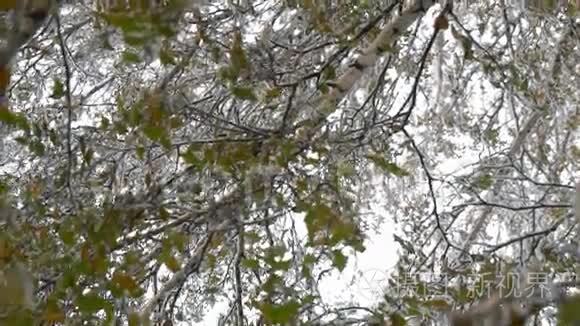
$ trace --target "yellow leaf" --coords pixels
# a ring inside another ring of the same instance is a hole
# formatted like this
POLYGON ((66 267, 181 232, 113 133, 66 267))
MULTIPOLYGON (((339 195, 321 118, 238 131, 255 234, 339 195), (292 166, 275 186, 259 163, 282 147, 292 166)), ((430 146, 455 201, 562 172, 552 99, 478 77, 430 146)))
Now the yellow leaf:
MULTIPOLYGON (((6 95, 6 91, 10 82, 10 78, 11 72, 9 67, 7 66, 0 66, 0 95, 6 95)), ((3 2, 1 1, 0 1, 1 4, 3 2)))
POLYGON ((126 290, 131 292, 138 288, 138 284, 137 283, 131 276, 121 272, 115 272, 113 276, 113 282, 117 284, 121 289, 126 290))
POLYGON ((14 251, 8 240, 4 239, 5 238, 0 238, 0 261, 9 261, 10 259, 13 255, 14 251))
POLYGON ((21 263, 12 263, 8 266, 2 267, 0 270, 0 307, 12 306, 16 308, 31 308, 34 303, 34 292, 33 279, 31 274, 21 263))
POLYGON ((56 323, 60 323, 64 322, 65 318, 65 316, 63 312, 58 306, 54 305, 48 305, 45 311, 44 311, 42 319, 46 322, 50 324, 56 323))
POLYGON ((160 94, 152 94, 149 96, 147 96, 147 111, 150 123, 154 125, 158 125, 162 120, 163 115, 162 104, 162 99, 160 94))
POLYGON ((8 11, 16 8, 18 4, 21 0, 1 0, 0 3, 0 11, 8 11))
POLYGON ((164 263, 168 269, 175 273, 175 272, 179 271, 180 268, 180 264, 178 260, 173 256, 170 256, 165 259, 164 263))

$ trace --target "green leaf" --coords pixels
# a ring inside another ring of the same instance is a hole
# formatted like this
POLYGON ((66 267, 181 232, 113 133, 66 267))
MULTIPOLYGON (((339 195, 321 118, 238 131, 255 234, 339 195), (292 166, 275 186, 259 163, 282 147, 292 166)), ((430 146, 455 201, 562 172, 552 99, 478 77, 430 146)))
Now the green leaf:
POLYGON ((75 242, 75 234, 74 232, 70 230, 65 230, 62 226, 59 231, 59 235, 64 244, 68 246, 72 246, 75 242))
POLYGON ((269 274, 269 276, 262 286, 262 290, 269 294, 273 293, 276 288, 282 283, 282 281, 281 277, 275 274, 269 274))
MULTIPOLYGON (((10 189, 7 183, 4 182, 6 181, 0 180, 0 195, 5 195, 9 190, 10 189)), ((0 202, 1 204, 1 200, 0 202)))
POLYGON ((10 126, 16 127, 22 130, 29 131, 30 127, 28 122, 24 115, 17 113, 12 112, 12 111, 5 107, 0 107, 0 122, 4 123, 10 126))
POLYGON ((137 27, 135 23, 136 22, 131 16, 124 13, 112 13, 110 14, 100 14, 101 17, 104 18, 107 23, 115 27, 118 27, 125 31, 130 30, 135 30, 137 27))
POLYGON ((181 267, 181 264, 178 259, 174 256, 169 254, 164 257, 163 258, 163 262, 168 269, 174 273, 179 271, 181 267))
POLYGON ((279 87, 272 87, 267 90, 265 94, 265 98, 269 100, 270 99, 276 98, 282 95, 282 89, 279 87))
POLYGON ((342 162, 338 164, 337 169, 337 174, 340 176, 348 177, 354 175, 356 171, 354 166, 351 164, 346 162, 342 162))
POLYGON ((33 126, 33 135, 38 138, 41 138, 44 130, 46 129, 46 126, 43 126, 39 123, 33 123, 32 128, 33 126))
POLYGON ((130 275, 122 272, 116 271, 113 276, 112 281, 116 287, 120 289, 125 290, 134 295, 140 293, 140 289, 139 285, 135 279, 130 275))
POLYGON ((230 51, 230 58, 231 66, 234 71, 236 76, 238 75, 240 71, 249 67, 248 60, 244 50, 242 46, 242 38, 240 33, 235 33, 232 47, 230 51))
POLYGON ((262 312, 266 320, 274 324, 286 324, 291 322, 297 315, 301 306, 299 302, 295 300, 292 300, 284 304, 279 305, 275 305, 268 303, 264 303, 258 307, 262 312))
POLYGON ((166 48, 162 48, 160 51, 159 56, 160 62, 164 65, 175 65, 176 63, 175 57, 174 53, 170 50, 166 48))
POLYGON ((44 144, 40 141, 34 141, 29 144, 29 148, 31 152, 32 152, 37 156, 43 156, 45 153, 45 148, 44 144))
POLYGON ((126 44, 136 47, 144 46, 147 42, 150 36, 142 35, 135 35, 131 33, 125 33, 123 38, 126 44))
POLYGON ((95 293, 88 293, 90 294, 83 295, 77 298, 76 303, 78 308, 81 313, 90 315, 95 313, 101 310, 106 308, 109 304, 107 301, 95 293))
POLYGON ((53 145, 58 145, 60 144, 59 137, 55 130, 56 129, 49 129, 49 139, 53 145))
POLYGON ((389 316, 392 326, 404 326, 407 324, 405 318, 399 314, 397 313, 393 313, 389 316))
POLYGON ((165 134, 165 130, 164 128, 151 125, 150 125, 143 127, 143 133, 151 140, 156 141, 160 141, 163 137, 165 134))
POLYGON ((484 134, 485 139, 487 140, 493 145, 497 144, 499 140, 499 133, 498 129, 490 128, 486 130, 484 134))
POLYGON ((191 167, 192 167, 196 170, 201 170, 202 167, 203 169, 203 164, 202 160, 198 158, 197 153, 197 148, 194 146, 189 146, 187 150, 183 154, 182 152, 181 156, 185 162, 187 164, 191 167))
POLYGON ((323 80, 334 80, 336 77, 336 72, 332 65, 328 65, 323 71, 322 74, 323 80))
POLYGON ((243 259, 241 263, 242 266, 249 269, 257 269, 259 268, 259 264, 258 260, 254 259, 243 259))
POLYGON ((318 261, 316 257, 314 255, 310 254, 306 254, 303 259, 304 264, 312 265, 318 261))
POLYGON ((131 109, 124 111, 124 117, 125 117, 128 124, 132 127, 136 127, 140 125, 142 123, 143 119, 143 108, 140 102, 136 104, 131 109))
POLYGON ((164 133, 159 141, 159 142, 162 146, 164 149, 169 150, 171 149, 171 141, 167 134, 164 131, 164 133))
POLYGON ((42 319, 49 324, 63 323, 65 319, 65 314, 59 306, 56 299, 48 297, 46 307, 43 312, 42 319))
POLYGON ((386 159, 378 154, 371 154, 366 156, 369 159, 378 167, 382 169, 384 171, 396 176, 407 176, 411 174, 407 171, 401 168, 395 164, 386 160, 386 159))
POLYGON ((291 264, 291 260, 283 260, 281 259, 288 250, 283 246, 273 246, 266 249, 266 255, 264 258, 265 263, 267 264, 275 271, 279 270, 286 271, 290 268, 291 264))
POLYGON ((54 83, 53 90, 51 97, 51 98, 56 99, 62 98, 64 95, 65 94, 64 87, 63 83, 58 79, 54 79, 54 83))
POLYGON ((217 75, 221 80, 228 81, 236 81, 234 80, 238 77, 237 76, 231 67, 220 67, 218 70, 217 75))
POLYGON ((451 308, 449 304, 446 300, 440 299, 432 299, 424 302, 422 304, 432 310, 439 311, 447 311, 451 308))
POLYGON ((12 311, 8 310, 7 312, 3 312, 2 325, 26 326, 32 326, 36 324, 33 318, 33 313, 26 309, 16 309, 12 311))
POLYGON ((139 55, 133 52, 129 51, 124 51, 122 55, 122 60, 127 63, 137 63, 141 62, 141 59, 139 55))
POLYGON ((274 260, 269 262, 269 264, 271 267, 273 271, 287 271, 290 269, 291 265, 291 261, 290 259, 288 260, 274 260))
POLYGON ((138 146, 136 149, 136 155, 139 160, 144 160, 145 156, 145 148, 142 146, 138 146))
POLYGON ((94 156, 94 150, 90 148, 87 149, 87 150, 83 152, 83 158, 87 165, 90 165, 94 156))
POLYGON ((100 128, 105 130, 109 128, 110 124, 110 123, 109 119, 103 116, 101 118, 101 123, 100 128))
POLYGON ((134 312, 131 312, 128 317, 128 325, 131 326, 140 326, 142 325, 141 321, 141 317, 138 313, 134 312))
POLYGON ((559 307, 558 314, 558 325, 564 326, 569 325, 576 325, 580 320, 580 295, 575 296, 570 298, 564 303, 559 307))
POLYGON ((577 12, 580 8, 577 7, 578 2, 570 1, 568 1, 567 12, 567 14, 571 17, 572 17, 576 16, 577 12))
POLYGON ((218 154, 214 148, 210 146, 207 146, 204 151, 204 161, 210 163, 215 163, 217 159, 218 155, 218 154))
POLYGON ((122 135, 127 133, 128 131, 127 126, 124 122, 120 121, 115 121, 114 124, 114 129, 116 133, 122 135))
POLYGON ((177 129, 183 126, 184 125, 183 120, 176 116, 170 118, 169 122, 171 129, 177 129))
POLYGON ((343 241, 347 242, 351 239, 356 236, 355 229, 354 225, 347 223, 335 223, 331 228, 331 236, 329 244, 331 245, 335 245, 343 241))
POLYGON ((317 233, 322 230, 327 224, 326 222, 332 219, 334 215, 331 209, 327 206, 321 203, 316 205, 308 208, 304 220, 308 231, 309 239, 312 240, 317 233))
POLYGON ((340 250, 335 250, 331 253, 333 254, 332 260, 333 264, 338 270, 342 272, 346 266, 348 259, 340 250))
POLYGON ((171 215, 165 207, 161 206, 158 210, 159 216, 162 220, 167 220, 169 219, 171 215))
POLYGON ((257 99, 257 98, 252 88, 236 86, 232 86, 231 91, 232 95, 241 99, 249 100, 253 101, 257 99))
POLYGON ((477 178, 475 181, 475 186, 483 190, 488 189, 492 186, 494 182, 493 178, 490 174, 486 174, 478 177, 477 178))

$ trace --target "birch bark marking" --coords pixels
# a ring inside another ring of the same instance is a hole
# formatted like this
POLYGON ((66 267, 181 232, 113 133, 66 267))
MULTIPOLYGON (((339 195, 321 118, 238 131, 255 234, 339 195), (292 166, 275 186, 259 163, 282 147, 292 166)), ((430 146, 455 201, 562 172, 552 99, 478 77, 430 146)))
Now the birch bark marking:
POLYGON ((363 50, 361 55, 352 63, 347 71, 333 83, 332 89, 326 96, 328 101, 340 101, 344 96, 362 76, 364 71, 369 67, 373 66, 378 60, 382 53, 387 52, 403 31, 404 32, 436 2, 429 0, 416 0, 411 4, 402 12, 400 16, 396 17, 382 30, 369 47, 363 50))
POLYGON ((371 44, 367 48, 363 49, 362 53, 354 62, 349 65, 349 69, 333 82, 327 83, 331 88, 327 94, 321 96, 314 101, 316 109, 313 117, 299 123, 296 127, 298 130, 298 137, 300 141, 309 141, 318 131, 328 116, 336 110, 336 104, 341 101, 354 85, 362 76, 365 70, 375 64, 383 53, 389 51, 395 42, 401 35, 406 30, 431 7, 436 3, 431 0, 414 0, 406 6, 399 16, 395 17, 379 34, 371 44), (299 130, 306 126, 308 130, 299 130))

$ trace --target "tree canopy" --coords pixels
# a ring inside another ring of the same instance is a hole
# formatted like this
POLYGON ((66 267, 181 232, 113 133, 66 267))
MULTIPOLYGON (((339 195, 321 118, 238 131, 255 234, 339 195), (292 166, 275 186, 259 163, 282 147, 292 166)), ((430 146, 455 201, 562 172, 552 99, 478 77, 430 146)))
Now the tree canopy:
POLYGON ((190 325, 197 322, 214 325, 401 325, 422 323, 468 325, 488 319, 512 325, 550 321, 569 326, 580 321, 580 297, 573 295, 580 258, 580 185, 578 181, 580 106, 580 1, 458 1, 172 0, 84 1, 30 0, 0 2, 0 301, 0 325, 190 325), (383 228, 394 228, 398 248, 384 248, 399 255, 397 265, 384 286, 382 299, 367 307, 354 302, 328 303, 318 285, 332 271, 342 272, 383 228), (207 320, 205 313, 219 301, 228 303, 218 320, 207 320))

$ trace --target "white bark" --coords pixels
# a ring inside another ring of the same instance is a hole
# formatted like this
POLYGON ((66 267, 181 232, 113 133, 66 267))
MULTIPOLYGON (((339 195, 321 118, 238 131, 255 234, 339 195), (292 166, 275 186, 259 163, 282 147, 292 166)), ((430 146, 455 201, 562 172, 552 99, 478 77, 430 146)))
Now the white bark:
POLYGON ((362 50, 362 54, 351 64, 348 70, 333 82, 327 84, 332 88, 328 93, 318 98, 314 101, 316 110, 312 118, 299 122, 296 127, 298 134, 299 141, 308 142, 318 131, 321 128, 328 116, 336 110, 336 106, 352 88, 357 81, 362 77, 366 69, 376 64, 381 55, 390 50, 398 38, 431 7, 435 4, 435 1, 429 0, 413 0, 404 9, 401 14, 388 23, 375 39, 368 47, 362 50))

